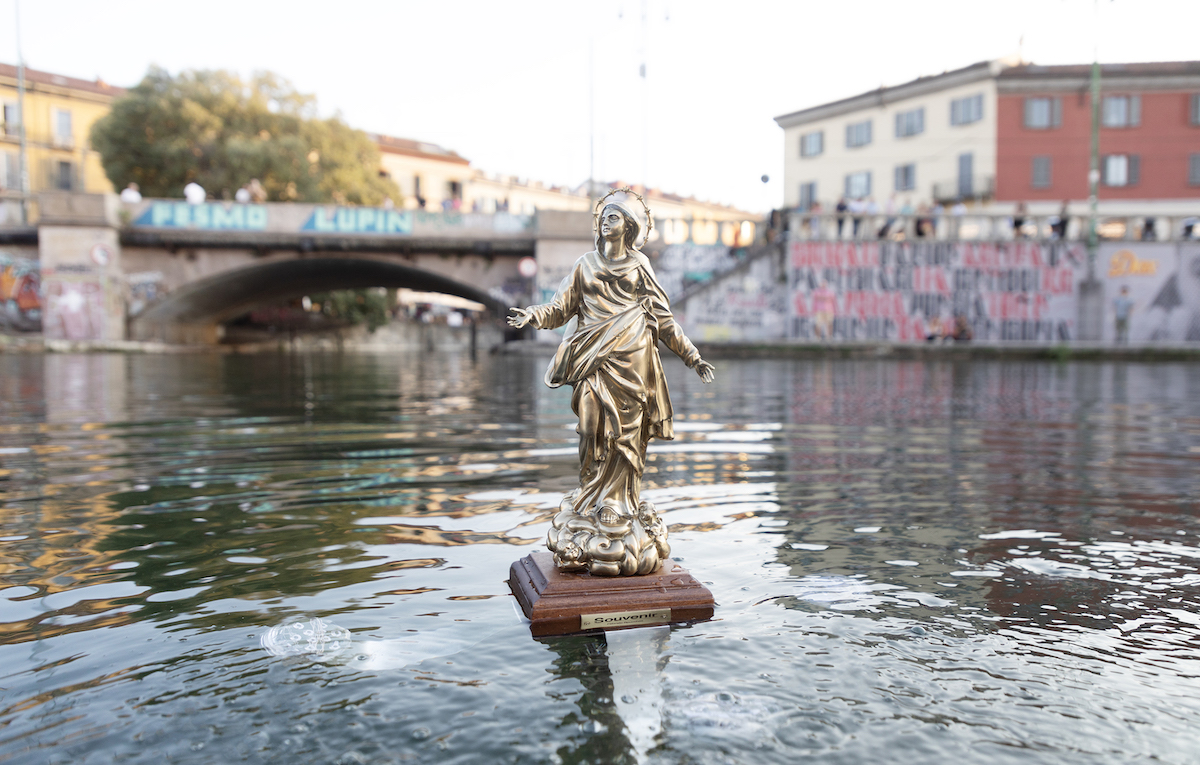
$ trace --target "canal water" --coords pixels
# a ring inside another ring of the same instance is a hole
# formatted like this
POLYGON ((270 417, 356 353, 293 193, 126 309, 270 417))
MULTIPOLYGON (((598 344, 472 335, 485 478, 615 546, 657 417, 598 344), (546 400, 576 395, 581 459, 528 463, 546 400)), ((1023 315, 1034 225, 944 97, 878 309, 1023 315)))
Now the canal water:
POLYGON ((542 386, 545 358, 454 355, 0 355, 0 763, 791 763, 796 762, 1195 763, 1200 744, 1200 365, 1178 364, 843 360, 722 360, 712 386, 668 359, 678 439, 653 443, 646 489, 670 527, 675 557, 713 591, 719 606, 712 622, 600 635, 534 640, 504 582, 512 561, 541 547, 557 500, 575 481, 575 438, 568 392, 542 386))

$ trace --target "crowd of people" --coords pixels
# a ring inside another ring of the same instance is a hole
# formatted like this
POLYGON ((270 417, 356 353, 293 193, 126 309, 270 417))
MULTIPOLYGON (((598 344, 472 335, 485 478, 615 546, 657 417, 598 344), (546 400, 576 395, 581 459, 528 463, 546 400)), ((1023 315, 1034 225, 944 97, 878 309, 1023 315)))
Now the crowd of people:
MULTIPOLYGON (((233 201, 243 204, 253 203, 258 204, 265 203, 268 198, 268 193, 258 178, 253 178, 233 193, 233 201)), ((183 189, 184 199, 190 204, 203 204, 212 197, 200 183, 193 181, 185 185, 183 189)), ((136 204, 141 202, 143 198, 139 186, 136 182, 130 182, 121 192, 119 196, 121 202, 128 204, 136 204)))
MULTIPOLYGON (((970 208, 961 198, 948 207, 939 202, 921 202, 914 207, 911 197, 901 201, 893 194, 882 208, 873 197, 854 198, 842 196, 828 212, 819 201, 795 210, 811 235, 826 234, 841 239, 877 239, 900 238, 930 239, 939 237, 953 239, 959 236, 970 208), (822 228, 831 217, 832 228, 822 228)), ((1009 218, 1013 239, 1035 238, 1034 221, 1024 202, 1019 202, 1009 218)), ((1067 239, 1072 218, 1068 202, 1064 201, 1057 215, 1046 217, 1049 236, 1054 239, 1067 239)), ((1154 237, 1154 218, 1148 218, 1143 227, 1143 239, 1154 237)))

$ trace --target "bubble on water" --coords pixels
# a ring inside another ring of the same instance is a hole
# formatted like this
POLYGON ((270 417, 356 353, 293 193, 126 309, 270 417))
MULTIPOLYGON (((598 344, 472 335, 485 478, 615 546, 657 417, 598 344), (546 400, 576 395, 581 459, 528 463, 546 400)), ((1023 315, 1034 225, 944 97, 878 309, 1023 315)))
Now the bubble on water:
POLYGON ((590 719, 578 726, 584 732, 594 734, 600 734, 605 732, 609 729, 606 725, 595 720, 590 719))
POLYGON ((664 709, 674 726, 689 730, 717 729, 726 734, 754 735, 767 733, 766 723, 770 717, 781 711, 781 707, 772 699, 755 696, 741 696, 727 692, 719 692, 671 702, 664 709))
POLYGON ((430 737, 431 732, 428 728, 420 727, 413 730, 410 735, 415 740, 424 740, 430 737))
POLYGON ((314 617, 305 621, 297 620, 273 627, 263 634, 259 644, 272 655, 281 656, 291 656, 308 655, 318 659, 334 658, 351 648, 353 644, 349 630, 314 617))
POLYGON ((637 697, 627 694, 621 696, 621 701, 626 704, 632 704, 636 702, 637 697))

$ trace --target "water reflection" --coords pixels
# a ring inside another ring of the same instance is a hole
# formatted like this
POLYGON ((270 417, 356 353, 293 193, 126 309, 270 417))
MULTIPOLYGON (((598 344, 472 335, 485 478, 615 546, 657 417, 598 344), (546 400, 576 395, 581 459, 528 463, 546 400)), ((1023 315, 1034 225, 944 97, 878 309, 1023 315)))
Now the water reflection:
POLYGON ((678 441, 652 444, 646 490, 670 526, 675 553, 718 597, 716 620, 663 633, 645 657, 598 636, 532 641, 502 580, 512 560, 541 543, 560 495, 575 483, 575 437, 568 396, 540 385, 544 359, 452 356, 316 355, 210 356, 2 355, 0 364, 0 716, 0 758, 234 761, 776 762, 813 754, 833 763, 891 758, 901 745, 918 759, 1160 761, 1184 762, 1200 743, 1193 724, 1200 552, 1194 499, 1200 492, 1200 375, 1189 365, 837 361, 727 361, 710 389, 672 366, 678 441), (333 663, 272 656, 260 646, 268 629, 317 618, 347 630, 353 649, 333 663), (646 694, 614 690, 653 675, 646 694))

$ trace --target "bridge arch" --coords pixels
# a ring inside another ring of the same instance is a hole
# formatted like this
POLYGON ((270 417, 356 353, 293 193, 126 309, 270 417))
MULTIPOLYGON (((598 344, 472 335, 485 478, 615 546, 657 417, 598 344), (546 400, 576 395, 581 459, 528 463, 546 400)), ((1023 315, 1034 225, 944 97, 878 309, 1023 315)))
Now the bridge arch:
POLYGON ((218 326, 248 312, 255 307, 318 292, 375 287, 402 288, 459 296, 482 304, 495 313, 502 314, 509 307, 483 289, 419 267, 392 257, 374 257, 368 253, 350 256, 318 255, 296 259, 274 260, 231 269, 180 286, 129 319, 129 334, 132 339, 169 342, 212 343, 218 339, 218 326))

